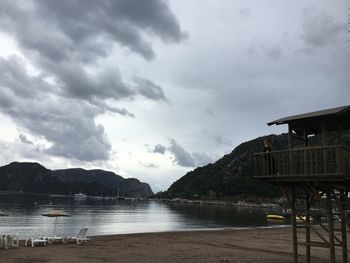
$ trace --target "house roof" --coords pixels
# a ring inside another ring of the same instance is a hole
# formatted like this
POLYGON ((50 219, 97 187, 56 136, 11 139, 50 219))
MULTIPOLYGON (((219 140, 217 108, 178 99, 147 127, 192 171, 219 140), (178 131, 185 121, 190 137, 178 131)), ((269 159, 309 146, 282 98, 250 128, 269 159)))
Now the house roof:
POLYGON ((333 116, 339 116, 345 113, 350 112, 350 105, 346 106, 345 106, 333 108, 317 111, 301 114, 278 119, 274 121, 267 123, 269 127, 270 126, 275 124, 278 125, 284 124, 297 121, 318 119, 319 118, 333 116))

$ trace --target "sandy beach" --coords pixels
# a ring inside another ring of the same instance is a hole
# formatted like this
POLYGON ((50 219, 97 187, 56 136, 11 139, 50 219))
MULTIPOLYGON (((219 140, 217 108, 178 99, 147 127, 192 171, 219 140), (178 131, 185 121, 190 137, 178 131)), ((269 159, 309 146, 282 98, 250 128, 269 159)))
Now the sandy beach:
MULTIPOLYGON (((174 232, 100 236, 93 236, 90 241, 82 245, 71 244, 55 244, 44 247, 26 247, 21 244, 20 248, 16 249, 0 250, 1 262, 13 263, 30 262, 47 262, 51 263, 72 262, 88 262, 92 263, 99 262, 151 262, 155 263, 168 262, 260 262, 292 262, 291 229, 287 228, 259 229, 225 230, 174 232)), ((323 248, 314 248, 312 252, 312 262, 328 262, 328 250, 323 248)), ((341 252, 338 248, 336 252, 340 259, 341 252)), ((300 256, 300 262, 304 262, 304 257, 300 256)), ((300 254, 304 254, 303 249, 300 254)))

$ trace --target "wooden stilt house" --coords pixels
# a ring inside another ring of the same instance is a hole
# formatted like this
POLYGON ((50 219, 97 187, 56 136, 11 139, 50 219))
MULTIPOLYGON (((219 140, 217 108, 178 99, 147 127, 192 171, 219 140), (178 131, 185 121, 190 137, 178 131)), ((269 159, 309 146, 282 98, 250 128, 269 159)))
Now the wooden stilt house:
POLYGON ((283 188, 283 192, 291 207, 291 214, 294 262, 299 262, 299 247, 304 245, 306 262, 311 262, 312 257, 311 252, 311 247, 324 247, 329 249, 329 263, 336 262, 335 250, 339 247, 342 251, 342 263, 348 262, 347 247, 347 234, 350 229, 348 218, 349 213, 348 196, 350 189, 350 149, 345 145, 345 141, 350 141, 350 105, 282 118, 268 123, 269 126, 287 124, 289 137, 288 149, 281 151, 269 151, 255 154, 256 168, 256 179, 276 184, 283 188), (320 219, 318 224, 312 223, 311 219, 316 216, 320 219), (298 233, 302 231, 302 236, 298 233))

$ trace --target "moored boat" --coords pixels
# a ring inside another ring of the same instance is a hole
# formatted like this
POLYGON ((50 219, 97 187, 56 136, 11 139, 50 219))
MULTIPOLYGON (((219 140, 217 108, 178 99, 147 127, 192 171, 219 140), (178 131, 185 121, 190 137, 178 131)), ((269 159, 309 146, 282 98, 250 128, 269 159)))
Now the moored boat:
POLYGON ((87 197, 87 195, 80 192, 81 193, 75 194, 74 193, 74 198, 79 198, 83 199, 87 197))
POLYGON ((271 220, 285 220, 285 217, 281 215, 271 214, 267 214, 266 217, 266 219, 271 220))

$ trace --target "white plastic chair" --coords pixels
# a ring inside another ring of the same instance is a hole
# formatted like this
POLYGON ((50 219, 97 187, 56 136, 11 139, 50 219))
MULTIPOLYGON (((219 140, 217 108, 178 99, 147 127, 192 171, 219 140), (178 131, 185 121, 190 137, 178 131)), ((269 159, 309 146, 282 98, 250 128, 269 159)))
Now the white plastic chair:
POLYGON ((40 238, 34 238, 32 237, 26 240, 25 241, 25 246, 31 245, 29 246, 33 247, 37 245, 41 245, 46 246, 48 242, 46 239, 40 238))
POLYGON ((5 249, 12 248, 18 248, 19 246, 19 238, 17 233, 15 234, 4 234, 0 235, 0 247, 5 249))
POLYGON ((7 236, 8 244, 8 246, 14 248, 18 248, 19 246, 19 238, 17 233, 15 234, 11 234, 7 236))
POLYGON ((7 240, 6 235, 2 234, 0 234, 0 248, 5 249, 9 248, 8 247, 7 244, 7 240))
POLYGON ((42 239, 47 240, 48 244, 52 244, 56 242, 60 242, 64 243, 65 239, 65 237, 62 237, 54 235, 55 236, 41 236, 40 239, 42 239))
POLYGON ((81 228, 79 232, 76 236, 71 236, 67 237, 67 239, 63 241, 66 242, 71 240, 76 241, 77 244, 82 244, 85 240, 85 242, 91 239, 89 238, 88 238, 86 234, 88 230, 88 228, 81 228))

